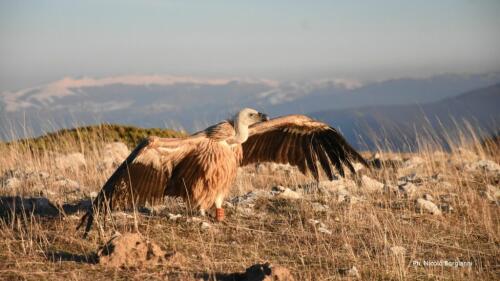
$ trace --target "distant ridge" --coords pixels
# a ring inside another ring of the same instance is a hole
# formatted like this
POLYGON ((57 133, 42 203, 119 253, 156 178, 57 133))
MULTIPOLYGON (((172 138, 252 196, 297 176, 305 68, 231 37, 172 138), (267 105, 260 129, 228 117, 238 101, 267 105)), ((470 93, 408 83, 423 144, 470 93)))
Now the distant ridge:
POLYGON ((449 137, 458 141, 460 132, 471 130, 479 134, 492 135, 500 129, 500 111, 498 107, 500 103, 500 83, 491 86, 468 92, 455 97, 447 98, 437 102, 421 104, 384 106, 375 106, 338 110, 330 110, 311 113, 313 117, 331 124, 339 128, 352 143, 358 143, 358 148, 376 148, 377 144, 399 150, 415 150, 418 146, 419 136, 425 136, 445 146, 449 137), (471 124, 470 128, 465 128, 466 123, 471 124))
POLYGON ((477 74, 443 74, 420 78, 402 78, 380 81, 360 81, 346 77, 328 77, 315 80, 299 81, 275 81, 267 79, 235 78, 209 78, 184 76, 154 75, 128 75, 93 78, 89 77, 73 78, 69 77, 34 87, 0 93, 0 140, 9 140, 17 136, 28 137, 63 128, 103 123, 120 124, 130 124, 141 127, 158 127, 181 128, 190 132, 194 132, 227 118, 243 107, 251 107, 275 116, 297 113, 305 113, 372 106, 420 104, 433 102, 500 82, 500 72, 477 74))

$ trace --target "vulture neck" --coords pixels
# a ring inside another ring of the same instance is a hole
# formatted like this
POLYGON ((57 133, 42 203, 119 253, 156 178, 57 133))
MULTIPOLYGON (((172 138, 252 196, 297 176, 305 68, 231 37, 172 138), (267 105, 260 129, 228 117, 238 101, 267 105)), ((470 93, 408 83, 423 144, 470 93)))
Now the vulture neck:
POLYGON ((243 124, 242 123, 239 119, 240 118, 236 118, 234 121, 234 128, 236 133, 234 137, 234 141, 241 144, 245 142, 248 138, 249 133, 248 126, 243 124))

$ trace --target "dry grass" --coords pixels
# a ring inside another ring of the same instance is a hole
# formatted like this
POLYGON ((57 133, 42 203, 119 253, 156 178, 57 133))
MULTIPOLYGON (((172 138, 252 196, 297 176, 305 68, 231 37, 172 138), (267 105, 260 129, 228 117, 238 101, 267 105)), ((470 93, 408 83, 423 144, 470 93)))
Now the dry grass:
MULTIPOLYGON (((257 200, 250 214, 241 213, 239 208, 228 207, 226 222, 218 224, 214 223, 209 230, 202 229, 199 222, 190 221, 191 213, 180 200, 168 199, 160 214, 148 215, 143 213, 115 214, 102 231, 93 231, 88 240, 81 239, 82 233, 74 231, 81 213, 54 218, 39 217, 33 214, 18 214, 12 219, 0 220, 0 280, 88 280, 93 279, 130 280, 194 280, 196 276, 205 276, 214 274, 242 271, 254 263, 269 261, 289 268, 298 280, 324 280, 351 279, 343 272, 355 266, 363 280, 496 280, 500 275, 500 258, 499 205, 483 195, 488 184, 499 188, 499 173, 466 171, 464 166, 479 159, 489 159, 499 163, 498 149, 484 149, 478 140, 470 142, 465 137, 457 144, 450 141, 451 153, 443 152, 432 142, 422 140, 419 152, 411 154, 387 153, 390 158, 409 158, 417 156, 424 160, 423 164, 412 167, 363 171, 367 175, 389 186, 397 185, 398 178, 414 173, 423 180, 416 194, 409 196, 387 192, 367 192, 361 187, 350 192, 362 201, 353 204, 339 203, 336 197, 313 189, 300 200, 289 200, 271 196, 257 200), (124 232, 133 231, 136 220, 140 232, 168 250, 182 253, 188 260, 183 268, 158 267, 153 269, 112 269, 93 264, 92 254, 115 231, 124 232), (430 194, 436 203, 446 202, 454 209, 439 216, 416 211, 415 199, 426 193, 430 194), (439 266, 423 266, 423 262, 441 260, 471 262, 472 266, 459 267, 439 266), (320 220, 331 234, 321 232, 318 226, 310 223, 311 219, 320 220), (396 256, 390 249, 395 246, 405 247, 406 253, 396 256), (312 203, 320 203, 328 207, 328 211, 315 211, 312 203), (182 218, 175 221, 168 219, 167 213, 182 214, 182 218), (415 266, 414 261, 421 262, 420 266, 415 266)), ((65 202, 87 198, 92 191, 97 191, 112 171, 98 169, 103 141, 97 138, 82 144, 81 140, 58 138, 50 150, 24 142, 8 145, 0 144, 0 175, 11 169, 45 172, 51 175, 71 179, 81 184, 79 189, 56 186, 49 180, 28 183, 16 189, 0 188, 0 195, 44 196, 55 202, 65 202), (61 170, 55 167, 54 153, 84 152, 87 165, 78 169, 61 170)), ((293 172, 249 167, 242 170, 235 185, 232 196, 240 195, 255 189, 270 190, 276 183, 294 188, 310 182, 308 178, 293 172)))

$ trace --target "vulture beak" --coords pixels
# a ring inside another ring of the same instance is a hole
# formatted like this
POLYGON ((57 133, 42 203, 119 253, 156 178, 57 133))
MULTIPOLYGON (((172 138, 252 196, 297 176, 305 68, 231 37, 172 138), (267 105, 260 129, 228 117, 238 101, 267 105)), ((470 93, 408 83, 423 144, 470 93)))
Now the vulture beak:
POLYGON ((262 122, 270 120, 269 119, 269 118, 266 114, 262 113, 259 112, 258 114, 262 122))

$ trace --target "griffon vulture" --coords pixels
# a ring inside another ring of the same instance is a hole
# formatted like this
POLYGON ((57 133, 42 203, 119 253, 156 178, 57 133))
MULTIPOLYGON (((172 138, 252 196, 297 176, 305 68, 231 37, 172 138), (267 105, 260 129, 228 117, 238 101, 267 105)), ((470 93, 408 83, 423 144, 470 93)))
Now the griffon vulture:
POLYGON ((309 173, 318 181, 320 167, 329 179, 334 179, 334 167, 340 175, 344 177, 344 165, 354 174, 352 162, 357 161, 365 165, 365 161, 346 141, 335 129, 326 124, 302 115, 289 115, 269 120, 265 114, 247 108, 240 111, 233 119, 222 122, 185 138, 169 138, 149 137, 140 143, 107 181, 93 203, 93 207, 82 217, 79 227, 87 220, 85 237, 90 230, 96 209, 104 210, 119 207, 131 207, 143 205, 147 202, 151 204, 157 203, 167 196, 179 196, 185 199, 190 206, 199 209, 202 214, 215 204, 216 210, 216 220, 221 221, 224 217, 223 202, 235 179, 238 167, 254 163, 267 162, 287 163, 297 167, 304 174, 309 173))

